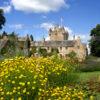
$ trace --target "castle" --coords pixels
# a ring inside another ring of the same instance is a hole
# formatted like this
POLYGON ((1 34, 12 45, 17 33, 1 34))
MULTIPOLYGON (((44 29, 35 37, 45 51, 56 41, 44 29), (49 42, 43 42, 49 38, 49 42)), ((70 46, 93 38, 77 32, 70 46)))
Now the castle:
MULTIPOLYGON (((25 44, 28 37, 30 41, 30 51, 32 47, 36 47, 37 52, 39 48, 41 48, 46 49, 48 53, 50 53, 52 49, 57 49, 58 51, 58 55, 62 58, 66 58, 71 52, 75 52, 76 56, 79 60, 80 61, 81 61, 85 60, 87 53, 87 49, 86 45, 82 43, 80 37, 76 38, 78 39, 73 38, 73 40, 68 40, 69 35, 68 31, 66 31, 64 27, 58 26, 53 27, 55 28, 50 28, 49 30, 49 34, 48 34, 50 38, 50 40, 46 41, 45 38, 41 41, 34 41, 34 40, 32 41, 28 36, 26 37, 21 37, 23 38, 18 37, 17 39, 18 43, 18 45, 21 49, 27 53, 28 51, 27 47, 25 47, 25 44)), ((7 35, 5 34, 3 34, 3 39, 0 40, 0 49, 2 49, 5 45, 6 44, 8 39, 7 40, 7 35)))
POLYGON ((52 48, 54 48, 58 49, 59 54, 58 54, 61 58, 65 58, 67 57, 69 53, 74 52, 76 53, 76 57, 77 57, 79 61, 81 61, 85 60, 87 53, 87 49, 86 45, 82 43, 80 37, 76 38, 78 39, 73 38, 73 40, 68 40, 69 35, 68 31, 66 31, 64 27, 58 26, 53 27, 55 28, 50 28, 49 30, 49 34, 50 40, 46 41, 45 40, 44 38, 42 41, 34 41, 34 44, 32 45, 36 46, 37 50, 39 47, 44 48, 48 51, 46 52, 51 52, 52 48))

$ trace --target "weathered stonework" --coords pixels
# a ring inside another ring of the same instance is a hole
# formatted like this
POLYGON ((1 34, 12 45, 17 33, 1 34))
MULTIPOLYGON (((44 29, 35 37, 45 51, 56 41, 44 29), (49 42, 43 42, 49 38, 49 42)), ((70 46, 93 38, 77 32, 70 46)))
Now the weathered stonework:
MULTIPOLYGON (((41 47, 41 48, 45 48, 49 54, 51 52, 52 48, 54 48, 58 49, 59 55, 61 57, 66 58, 68 54, 72 52, 72 51, 75 52, 77 57, 79 61, 81 61, 85 60, 87 53, 87 49, 86 45, 82 43, 80 38, 78 37, 76 40, 75 38, 72 40, 68 40, 68 35, 69 37, 68 31, 65 30, 64 27, 57 26, 49 30, 49 35, 50 39, 49 41, 45 41, 45 39, 42 40, 44 41, 33 41, 29 38, 31 37, 25 36, 27 37, 17 37, 18 47, 25 51, 26 50, 28 49, 26 48, 25 47, 25 42, 27 39, 28 37, 30 41, 30 49, 31 51, 32 47, 36 47, 37 49, 41 47)), ((0 39, 0 51, 3 48, 8 40, 8 38, 6 34, 4 34, 2 39, 0 39)))
POLYGON ((59 41, 68 40, 68 33, 69 32, 65 31, 64 27, 61 27, 58 26, 54 27, 54 28, 49 30, 49 34, 51 42, 52 41, 59 41))
POLYGON ((68 39, 68 34, 69 36, 68 32, 63 28, 65 27, 60 27, 58 26, 54 27, 55 28, 49 30, 49 34, 50 40, 48 41, 43 40, 45 41, 35 41, 34 44, 37 48, 40 47, 44 48, 49 52, 51 52, 52 47, 53 48, 57 48, 59 52, 59 56, 63 57, 63 58, 67 57, 67 55, 73 51, 74 52, 75 52, 77 57, 79 61, 81 61, 85 60, 87 52, 87 48, 85 44, 82 43, 80 38, 78 37, 77 39, 69 40, 68 39))

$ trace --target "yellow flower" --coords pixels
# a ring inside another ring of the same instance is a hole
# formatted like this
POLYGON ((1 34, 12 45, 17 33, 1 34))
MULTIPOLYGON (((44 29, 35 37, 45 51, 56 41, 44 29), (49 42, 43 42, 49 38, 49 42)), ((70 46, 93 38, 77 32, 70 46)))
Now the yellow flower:
POLYGON ((20 85, 24 86, 26 84, 23 82, 19 82, 20 85))
POLYGON ((29 92, 26 92, 27 95, 29 95, 29 92))
POLYGON ((4 100, 3 96, 2 98, 1 96, 0 100, 4 100))
POLYGON ((26 93, 26 88, 24 88, 23 93, 26 93))
POLYGON ((33 81, 33 84, 36 84, 36 81, 33 81))
POLYGON ((30 82, 27 82, 28 85, 30 85, 30 82))
POLYGON ((90 100, 94 100, 94 96, 90 96, 90 100))
POLYGON ((12 81, 12 84, 15 84, 15 81, 12 81))
POLYGON ((1 81, 1 85, 4 85, 3 81, 2 83, 1 81))
POLYGON ((12 93, 14 92, 10 92, 10 95, 14 94, 12 93))
POLYGON ((3 95, 4 95, 4 92, 1 92, 0 94, 3 95))
POLYGON ((14 100, 14 98, 11 98, 11 100, 14 100))
POLYGON ((17 89, 18 89, 22 88, 18 86, 17 89))
POLYGON ((7 92, 6 95, 9 95, 10 93, 11 92, 7 92))
POLYGON ((18 94, 21 94, 19 91, 18 94))
POLYGON ((36 87, 32 87, 33 91, 35 88, 36 87))
POLYGON ((14 93, 17 91, 14 89, 13 92, 14 93))
POLYGON ((18 97, 18 100, 22 100, 22 98, 20 97, 18 97))

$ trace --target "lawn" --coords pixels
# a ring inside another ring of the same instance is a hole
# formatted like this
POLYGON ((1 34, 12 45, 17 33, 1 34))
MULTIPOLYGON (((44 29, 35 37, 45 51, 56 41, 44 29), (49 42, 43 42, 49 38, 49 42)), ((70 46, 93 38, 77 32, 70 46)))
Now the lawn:
POLYGON ((81 82, 85 82, 89 80, 90 79, 95 78, 100 80, 100 71, 96 71, 94 72, 83 72, 75 73, 79 76, 79 80, 77 81, 81 82))
POLYGON ((88 81, 90 83, 87 85, 91 85, 89 86, 92 87, 92 92, 95 92, 96 96, 95 95, 95 99, 92 100, 100 100, 100 71, 95 71, 93 72, 84 72, 74 73, 78 76, 79 76, 77 81, 80 85, 81 82, 84 86, 87 84, 88 81), (99 93, 98 91, 99 88, 99 93))

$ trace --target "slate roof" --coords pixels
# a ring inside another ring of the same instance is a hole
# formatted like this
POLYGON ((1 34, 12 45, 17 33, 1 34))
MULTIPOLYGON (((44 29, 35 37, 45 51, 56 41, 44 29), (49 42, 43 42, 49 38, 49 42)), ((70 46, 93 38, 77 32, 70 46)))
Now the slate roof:
POLYGON ((44 46, 49 47, 73 47, 75 45, 75 41, 70 40, 66 40, 64 41, 43 41, 45 42, 41 41, 36 41, 35 40, 34 45, 38 47, 38 46, 42 47, 46 47, 44 46))

